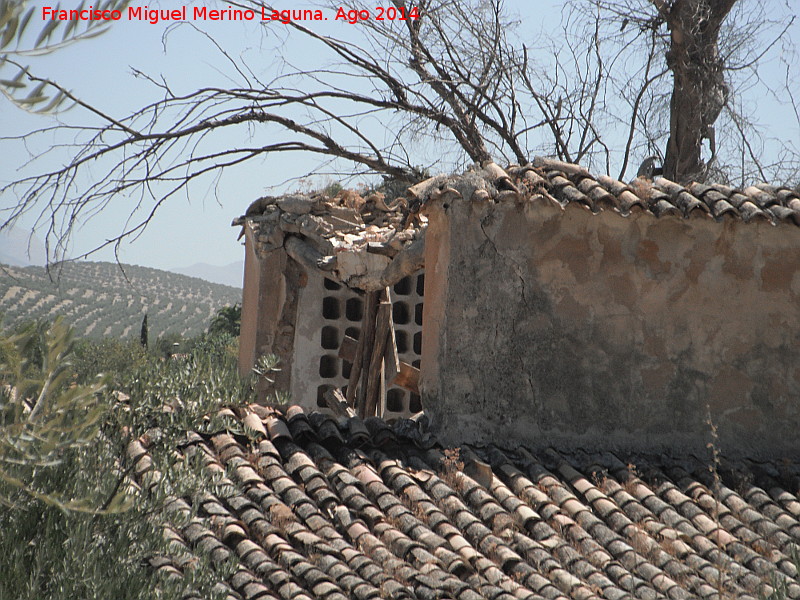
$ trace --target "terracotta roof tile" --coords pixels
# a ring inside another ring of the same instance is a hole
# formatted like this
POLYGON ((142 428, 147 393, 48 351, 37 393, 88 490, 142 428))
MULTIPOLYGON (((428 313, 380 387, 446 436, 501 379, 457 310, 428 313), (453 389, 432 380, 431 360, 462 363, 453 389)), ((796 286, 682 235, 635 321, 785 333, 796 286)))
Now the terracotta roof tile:
MULTIPOLYGON (((292 409, 286 415, 253 408, 242 413, 243 434, 191 435, 176 450, 201 461, 207 482, 189 498, 167 498, 163 524, 170 551, 151 560, 152 567, 167 579, 182 577, 184 570, 204 556, 228 596, 247 599, 327 600, 394 598, 479 600, 647 599, 719 599, 720 589, 728 597, 753 600, 769 593, 772 581, 783 581, 789 598, 800 598, 796 555, 800 540, 800 469, 796 463, 722 463, 716 477, 705 463, 694 458, 618 457, 610 453, 511 450, 464 447, 458 455, 434 445, 421 449, 408 423, 340 421, 292 409), (265 439, 251 416, 257 414, 271 440, 265 439)), ((156 485, 161 479, 148 455, 146 438, 130 443, 129 456, 140 484, 156 485)))

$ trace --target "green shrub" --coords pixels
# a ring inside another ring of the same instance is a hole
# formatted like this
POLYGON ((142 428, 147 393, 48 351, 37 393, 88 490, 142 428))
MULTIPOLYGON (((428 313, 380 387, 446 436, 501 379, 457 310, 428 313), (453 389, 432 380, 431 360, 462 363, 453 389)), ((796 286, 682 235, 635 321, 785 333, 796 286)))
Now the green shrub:
POLYGON ((208 328, 208 334, 213 335, 227 334, 233 336, 238 336, 240 332, 241 322, 241 316, 242 312, 241 305, 237 303, 231 306, 225 306, 217 311, 208 328))
POLYGON ((143 353, 140 344, 111 340, 73 345, 70 331, 59 321, 49 326, 39 323, 16 335, 0 338, 0 450, 0 598, 30 599, 121 598, 162 600, 183 597, 189 590, 205 599, 219 596, 218 583, 227 575, 209 567, 187 572, 183 580, 168 582, 157 578, 148 561, 167 552, 161 530, 163 499, 169 495, 191 496, 199 487, 199 465, 175 459, 174 448, 188 430, 203 431, 236 430, 237 423, 227 423, 216 415, 221 407, 250 401, 251 385, 237 376, 235 338, 223 335, 193 339, 186 357, 165 359, 143 353), (163 474, 157 487, 144 492, 132 483, 125 450, 129 440, 147 432, 153 443, 149 449, 155 467, 163 474))
POLYGON ((107 376, 115 386, 121 385, 124 378, 143 366, 152 358, 141 344, 132 340, 121 340, 113 338, 92 339, 86 338, 76 342, 72 361, 72 369, 76 383, 83 384, 91 382, 100 374, 107 376))

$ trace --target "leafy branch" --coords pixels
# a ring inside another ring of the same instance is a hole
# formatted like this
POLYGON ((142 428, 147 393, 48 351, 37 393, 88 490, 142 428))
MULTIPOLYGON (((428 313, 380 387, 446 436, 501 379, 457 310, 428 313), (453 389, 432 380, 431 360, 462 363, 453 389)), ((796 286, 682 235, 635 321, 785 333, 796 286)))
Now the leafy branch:
MULTIPOLYGON (((20 64, 16 59, 40 56, 54 52, 79 41, 95 37, 107 31, 110 25, 106 20, 66 20, 50 19, 37 31, 32 31, 31 23, 39 20, 33 18, 35 13, 42 9, 37 4, 26 0, 0 0, 0 92, 18 107, 29 112, 45 114, 65 109, 67 101, 75 103, 76 99, 67 91, 57 86, 54 91, 48 89, 48 82, 32 77, 29 66, 20 64), (9 71, 15 73, 7 77, 3 75, 9 71)), ((124 10, 131 0, 106 0, 97 4, 94 10, 124 10)), ((84 0, 76 9, 83 10, 87 4, 84 0)))

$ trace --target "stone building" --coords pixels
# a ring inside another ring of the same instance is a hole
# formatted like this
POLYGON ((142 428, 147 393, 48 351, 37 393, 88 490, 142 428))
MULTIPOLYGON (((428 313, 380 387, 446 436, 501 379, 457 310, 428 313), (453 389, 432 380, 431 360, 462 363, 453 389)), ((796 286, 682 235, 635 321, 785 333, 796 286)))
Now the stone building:
MULTIPOLYGON (((240 366, 244 372, 265 352, 277 353, 285 364, 276 385, 293 390, 293 401, 304 406, 326 405, 325 392, 353 382, 352 366, 359 361, 367 396, 377 393, 386 417, 409 415, 423 405, 441 438, 480 443, 510 438, 532 446, 575 444, 588 447, 703 449, 713 427, 724 451, 752 455, 797 452, 800 448, 800 212, 800 196, 794 190, 766 185, 739 188, 695 183, 685 187, 662 178, 625 183, 591 174, 580 166, 538 157, 532 164, 503 169, 492 163, 461 176, 439 176, 410 187, 406 200, 388 203, 382 197, 288 197, 258 201, 235 223, 243 226, 247 251, 240 366), (378 330, 378 334, 354 348, 354 334, 378 330)), ((341 397, 358 402, 356 390, 344 390, 341 397)))

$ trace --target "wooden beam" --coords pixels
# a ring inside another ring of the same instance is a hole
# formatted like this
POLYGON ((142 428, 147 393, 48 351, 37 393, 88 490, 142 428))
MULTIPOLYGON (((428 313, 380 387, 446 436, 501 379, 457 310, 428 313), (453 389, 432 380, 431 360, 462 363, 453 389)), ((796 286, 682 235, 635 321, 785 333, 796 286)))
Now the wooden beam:
MULTIPOLYGON (((363 417, 375 416, 377 412, 378 397, 380 393, 380 386, 383 368, 383 359, 386 349, 391 319, 392 305, 388 299, 383 299, 379 305, 376 317, 376 325, 373 344, 365 383, 366 387, 364 413, 363 417)), ((384 295, 388 298, 388 288, 384 295)))
MULTIPOLYGON (((389 321, 389 328, 384 358, 385 378, 387 382, 393 381, 399 372, 400 366, 400 362, 397 348, 395 328, 394 326, 392 313, 390 310, 389 321)), ((391 303, 391 295, 389 299, 391 303)))
POLYGON ((323 394, 323 398, 326 404, 337 418, 348 418, 354 416, 355 412, 347 406, 346 399, 339 388, 333 388, 328 390, 323 394))
POLYGON ((356 383, 352 388, 348 385, 347 398, 349 406, 354 406, 352 399, 355 398, 355 409, 360 416, 365 406, 366 381, 362 381, 361 386, 357 385, 362 370, 369 367, 369 362, 374 341, 375 321, 378 305, 382 292, 367 292, 361 331, 359 339, 360 353, 356 358, 351 374, 350 380, 356 383))
POLYGON ((347 388, 346 398, 348 406, 353 407, 355 403, 355 399, 361 371, 362 363, 361 358, 365 341, 366 324, 368 323, 368 316, 370 309, 371 293, 366 293, 364 299, 365 306, 361 326, 361 332, 357 344, 347 388))
POLYGON ((407 390, 415 394, 419 395, 419 384, 420 370, 417 368, 407 363, 400 361, 399 364, 399 373, 392 379, 388 379, 389 383, 407 390))

